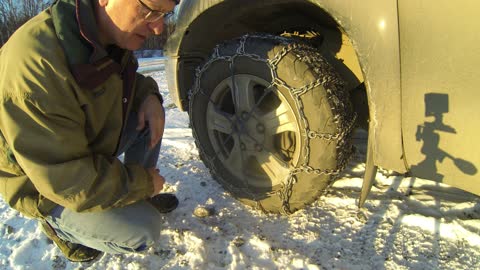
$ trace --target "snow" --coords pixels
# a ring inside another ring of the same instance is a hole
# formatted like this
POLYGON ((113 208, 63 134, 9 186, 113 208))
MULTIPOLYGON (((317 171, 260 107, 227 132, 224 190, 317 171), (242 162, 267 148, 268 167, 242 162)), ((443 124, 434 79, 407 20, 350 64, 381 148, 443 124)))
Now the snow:
MULTIPOLYGON (((106 254, 91 263, 72 263, 63 258, 59 250, 42 234, 35 221, 26 219, 0 199, 0 269, 234 269, 480 269, 480 198, 448 186, 421 179, 379 173, 364 208, 359 210, 356 205, 361 187, 365 155, 364 147, 359 145, 359 152, 343 175, 324 196, 314 203, 288 217, 261 213, 241 204, 212 179, 207 169, 199 158, 188 124, 188 115, 174 107, 168 93, 163 67, 157 65, 157 69, 143 70, 155 78, 160 85, 167 109, 167 123, 158 167, 167 180, 165 192, 175 192, 180 200, 179 208, 162 217, 161 238, 158 244, 141 254, 115 255, 106 254), (199 205, 214 210, 213 215, 203 218, 194 217, 193 212, 199 205)), ((364 144, 363 134, 357 134, 356 141, 364 144)))

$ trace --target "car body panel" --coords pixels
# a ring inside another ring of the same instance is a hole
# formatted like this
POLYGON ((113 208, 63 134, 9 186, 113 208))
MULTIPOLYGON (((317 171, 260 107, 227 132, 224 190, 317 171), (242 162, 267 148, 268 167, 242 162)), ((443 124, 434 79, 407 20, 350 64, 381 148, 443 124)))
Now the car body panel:
POLYGON ((373 142, 374 164, 378 166, 399 172, 407 172, 403 158, 403 152, 400 132, 401 128, 400 77, 400 56, 399 51, 397 7, 396 1, 386 1, 378 0, 368 1, 367 5, 365 1, 340 1, 331 0, 327 1, 316 1, 317 4, 331 14, 353 42, 364 75, 369 103, 370 115, 370 129, 369 136, 374 136, 373 142))
POLYGON ((411 168, 412 175, 449 184, 480 195, 480 179, 477 172, 480 167, 480 149, 477 136, 480 132, 480 121, 478 109, 480 73, 478 66, 480 62, 480 22, 476 16, 480 6, 480 2, 475 0, 462 1, 459 9, 459 3, 446 0, 424 1, 399 1, 401 49, 403 133, 405 147, 406 159, 411 168))

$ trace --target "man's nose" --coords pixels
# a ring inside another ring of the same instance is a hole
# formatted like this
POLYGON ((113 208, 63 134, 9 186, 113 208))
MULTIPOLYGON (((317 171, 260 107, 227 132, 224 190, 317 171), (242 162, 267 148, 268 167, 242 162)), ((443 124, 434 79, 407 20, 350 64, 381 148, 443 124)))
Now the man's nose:
POLYGON ((163 31, 164 26, 164 22, 163 18, 159 20, 158 21, 149 23, 148 26, 151 31, 154 35, 160 35, 163 31))

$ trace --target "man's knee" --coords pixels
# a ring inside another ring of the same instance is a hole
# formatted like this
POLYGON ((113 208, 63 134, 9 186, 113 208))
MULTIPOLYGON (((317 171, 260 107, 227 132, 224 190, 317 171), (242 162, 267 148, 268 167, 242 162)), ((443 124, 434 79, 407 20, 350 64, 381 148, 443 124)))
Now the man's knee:
POLYGON ((156 221, 148 224, 143 228, 141 232, 138 232, 140 241, 136 247, 135 248, 136 251, 141 251, 143 246, 143 249, 147 247, 153 246, 156 243, 158 243, 160 236, 160 222, 156 221))
POLYGON ((151 204, 146 201, 139 201, 139 202, 120 208, 116 208, 101 212, 82 214, 66 210, 62 215, 61 219, 66 219, 60 223, 69 225, 64 227, 59 224, 61 229, 72 234, 72 239, 88 245, 93 248, 99 247, 100 249, 109 253, 127 253, 145 250, 159 241, 162 223, 162 216, 151 204))
POLYGON ((152 207, 147 203, 147 205, 137 210, 143 211, 137 216, 135 221, 128 225, 129 229, 131 230, 130 235, 131 239, 136 239, 130 242, 134 245, 130 247, 137 251, 141 251, 157 243, 160 237, 161 224, 161 218, 158 212, 152 207))
MULTIPOLYGON (((115 251, 119 253, 123 253, 140 252, 145 250, 155 245, 159 241, 160 235, 160 225, 161 227, 160 219, 150 218, 138 221, 133 224, 127 225, 128 229, 128 233, 122 237, 124 239, 118 239, 115 241, 105 243, 110 249, 115 251)), ((125 230, 125 226, 123 229, 125 230)))
POLYGON ((137 239, 131 239, 134 241, 128 241, 127 243, 119 244, 111 243, 114 245, 120 248, 124 249, 125 252, 141 252, 153 246, 158 242, 160 235, 159 229, 154 230, 150 228, 146 228, 145 230, 140 233, 135 237, 137 239))

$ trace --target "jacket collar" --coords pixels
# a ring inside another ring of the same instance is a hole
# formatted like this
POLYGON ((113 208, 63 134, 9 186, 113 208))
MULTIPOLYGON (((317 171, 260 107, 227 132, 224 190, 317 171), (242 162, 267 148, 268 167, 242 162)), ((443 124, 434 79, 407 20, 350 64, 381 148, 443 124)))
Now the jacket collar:
MULTIPOLYGON (((53 22, 57 36, 63 48, 71 71, 78 85, 83 88, 91 89, 95 88, 107 80, 112 74, 122 72, 122 67, 119 63, 115 62, 106 50, 100 44, 98 37, 98 32, 92 0, 57 0, 51 7, 53 22)), ((112 49, 121 55, 120 59, 130 56, 131 52, 116 47, 112 49)))

